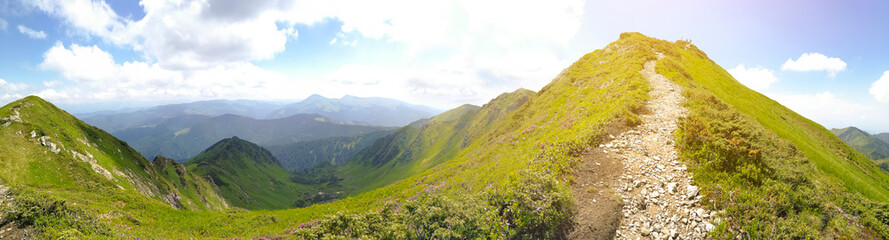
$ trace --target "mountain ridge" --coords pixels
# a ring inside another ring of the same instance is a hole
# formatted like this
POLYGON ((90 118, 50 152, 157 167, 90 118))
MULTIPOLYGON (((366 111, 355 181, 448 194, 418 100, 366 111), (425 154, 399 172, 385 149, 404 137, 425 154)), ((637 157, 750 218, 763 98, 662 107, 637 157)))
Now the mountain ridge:
POLYGON ((880 160, 889 158, 889 143, 886 142, 867 132, 855 127, 848 127, 841 129, 831 129, 831 131, 844 142, 872 160, 880 160))

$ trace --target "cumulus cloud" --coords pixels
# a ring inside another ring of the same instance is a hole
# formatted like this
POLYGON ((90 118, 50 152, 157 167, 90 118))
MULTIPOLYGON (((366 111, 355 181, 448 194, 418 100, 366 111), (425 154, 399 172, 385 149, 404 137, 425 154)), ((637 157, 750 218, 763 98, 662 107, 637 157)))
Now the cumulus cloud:
POLYGON ((47 35, 43 31, 39 31, 31 29, 22 25, 18 25, 17 27, 20 33, 21 33, 31 38, 36 39, 45 39, 47 35))
POLYGON ((5 104, 12 101, 23 97, 20 93, 27 89, 28 85, 24 84, 11 83, 4 80, 5 79, 0 79, 0 103, 5 104))
MULTIPOLYGON (((37 94, 53 100, 63 100, 67 102, 84 102, 125 98, 131 100, 148 100, 164 98, 196 99, 217 98, 251 98, 255 99, 284 98, 293 93, 286 91, 295 87, 282 75, 264 70, 249 63, 222 65, 207 69, 195 70, 168 70, 156 63, 152 64, 136 61, 116 63, 110 54, 96 46, 81 46, 74 43, 67 47, 58 43, 45 53, 40 68, 58 72, 66 79, 76 82, 73 86, 62 89, 48 88, 37 94)), ((53 87, 60 83, 45 82, 44 86, 53 87)))
POLYGON ((23 90, 26 89, 27 85, 26 84, 22 84, 12 83, 8 82, 3 79, 0 79, 0 90, 6 91, 9 92, 18 92, 23 90))
POLYGON ((872 84, 870 90, 869 88, 869 93, 875 98, 879 101, 884 102, 889 102, 889 71, 885 71, 879 79, 872 84))
POLYGON ((118 16, 108 4, 103 1, 85 0, 38 0, 34 1, 25 1, 25 3, 45 12, 50 15, 58 17, 68 24, 74 27, 73 30, 86 35, 95 35, 115 44, 124 44, 132 41, 131 32, 126 29, 126 25, 129 21, 118 16))
POLYGON ((8 27, 8 23, 5 19, 1 18, 0 19, 0 31, 7 31, 8 27))
POLYGON ((789 59, 782 65, 782 70, 803 71, 827 71, 831 76, 835 76, 837 72, 845 70, 847 64, 839 58, 829 57, 819 53, 805 53, 798 58, 797 60, 789 59))
POLYGON ((742 63, 736 67, 728 70, 728 71, 733 77, 746 86, 752 89, 757 90, 763 90, 768 89, 770 85, 778 81, 778 78, 774 75, 774 71, 765 68, 759 67, 746 68, 742 63))

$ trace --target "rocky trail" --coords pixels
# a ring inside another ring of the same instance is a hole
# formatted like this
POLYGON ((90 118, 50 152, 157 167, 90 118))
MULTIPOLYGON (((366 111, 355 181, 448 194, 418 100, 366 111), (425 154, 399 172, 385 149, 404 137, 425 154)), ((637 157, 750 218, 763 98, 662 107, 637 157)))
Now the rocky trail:
POLYGON ((715 227, 712 223, 714 213, 702 208, 699 203, 698 188, 693 185, 692 177, 685 164, 679 161, 672 134, 678 128, 678 118, 685 115, 687 111, 682 105, 681 87, 655 72, 656 61, 648 61, 641 73, 648 79, 651 90, 646 113, 640 114, 643 124, 623 131, 616 136, 610 135, 606 142, 595 148, 588 149, 583 155, 581 162, 575 170, 575 178, 572 185, 578 210, 574 218, 574 229, 566 236, 570 239, 702 239, 715 227))
POLYGON ((0 240, 13 239, 17 240, 20 239, 31 239, 34 237, 32 235, 33 231, 32 227, 21 228, 14 222, 10 220, 5 208, 11 203, 8 203, 12 200, 12 196, 8 195, 9 188, 2 185, 0 185, 0 240))

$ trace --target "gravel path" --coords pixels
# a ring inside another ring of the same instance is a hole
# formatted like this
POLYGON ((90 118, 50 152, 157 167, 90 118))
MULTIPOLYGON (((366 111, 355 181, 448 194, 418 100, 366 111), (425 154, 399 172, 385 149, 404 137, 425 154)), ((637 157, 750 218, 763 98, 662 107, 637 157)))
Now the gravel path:
POLYGON ((687 110, 682 104, 681 87, 655 72, 656 61, 648 61, 641 73, 648 79, 651 89, 646 113, 640 114, 643 124, 626 130, 615 136, 608 136, 611 140, 586 152, 575 176, 576 181, 573 185, 578 211, 574 220, 574 230, 567 237, 572 239, 702 239, 715 227, 711 223, 714 213, 704 209, 699 205, 700 196, 684 163, 679 161, 672 134, 677 129, 678 118, 686 114, 687 110))

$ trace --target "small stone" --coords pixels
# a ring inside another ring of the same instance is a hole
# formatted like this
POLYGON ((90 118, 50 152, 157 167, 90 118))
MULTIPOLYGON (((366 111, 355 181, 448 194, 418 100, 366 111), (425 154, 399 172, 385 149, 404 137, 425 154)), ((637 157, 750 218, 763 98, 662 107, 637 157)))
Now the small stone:
POLYGON ((672 182, 666 185, 667 192, 668 192, 672 194, 672 193, 676 193, 675 192, 676 183, 672 182))
POLYGON ((693 198, 697 196, 699 190, 697 186, 691 185, 690 185, 687 187, 689 199, 693 198))
POLYGON ((651 198, 655 198, 659 197, 659 193, 656 191, 652 191, 650 195, 648 196, 651 198))
POLYGON ((710 232, 714 230, 715 228, 716 227, 712 224, 708 222, 704 222, 705 230, 708 232, 710 232))
POLYGON ((699 208, 700 209, 695 210, 695 212, 697 215, 697 216, 701 217, 706 218, 708 213, 703 209, 699 208))

